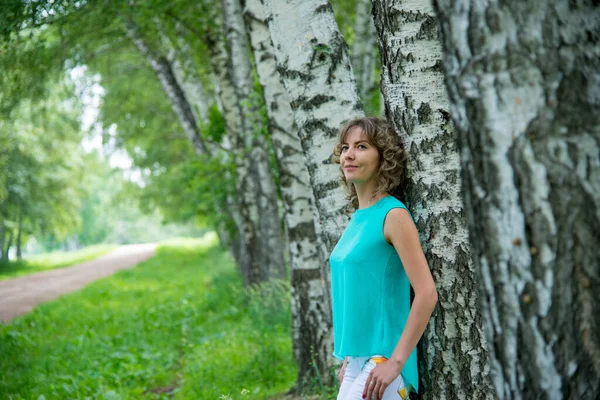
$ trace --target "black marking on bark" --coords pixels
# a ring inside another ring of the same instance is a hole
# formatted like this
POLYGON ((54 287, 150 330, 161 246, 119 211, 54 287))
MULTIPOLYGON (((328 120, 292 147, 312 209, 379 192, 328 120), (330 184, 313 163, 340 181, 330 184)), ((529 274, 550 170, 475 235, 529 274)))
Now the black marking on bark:
MULTIPOLYGON (((293 227, 289 229, 289 237, 290 241, 296 241, 300 238, 307 238, 311 241, 317 239, 315 231, 314 221, 312 219, 309 221, 300 223, 293 227)), ((300 246, 299 242, 297 246, 300 246)))
POLYGON ((416 36, 416 40, 438 40, 438 36, 437 21, 434 15, 426 15, 425 19, 422 22, 419 31, 416 36))
POLYGON ((437 111, 441 114, 445 124, 451 123, 452 121, 450 112, 449 112, 446 110, 439 108, 437 111))
POLYGON ((290 102, 290 104, 291 108, 295 110, 296 109, 298 109, 301 105, 305 103, 307 98, 306 96, 300 96, 290 102))
POLYGON ((315 96, 309 100, 304 101, 303 103, 298 105, 304 110, 310 110, 316 108, 325 103, 332 100, 335 100, 335 97, 331 96, 327 96, 320 94, 315 96))
POLYGON ((414 128, 415 124, 416 126, 417 119, 409 110, 413 109, 409 103, 410 98, 405 96, 405 110, 403 110, 399 107, 397 107, 397 111, 400 113, 402 124, 401 126, 403 127, 405 131, 408 135, 412 135, 414 128))
POLYGON ((494 7, 488 7, 485 14, 486 23, 491 33, 496 33, 500 32, 501 28, 501 15, 498 9, 494 7))
POLYGON ((282 78, 285 79, 289 78, 290 79, 299 79, 304 82, 308 82, 312 80, 313 76, 312 75, 303 73, 299 71, 289 69, 285 66, 277 66, 277 70, 282 78))
POLYGON ((432 110, 429 104, 430 103, 427 103, 423 102, 417 110, 418 120, 419 124, 427 124, 431 123, 432 119, 432 110))
POLYGON ((335 180, 333 180, 326 183, 323 183, 315 185, 315 190, 314 188, 315 196, 318 199, 324 198, 331 190, 339 190, 340 185, 339 181, 335 180))
POLYGON ((320 131, 324 132, 328 138, 334 138, 337 133, 337 129, 329 127, 326 123, 327 119, 310 119, 301 127, 305 132, 320 131))
POLYGON ((333 14, 333 10, 329 2, 326 3, 320 6, 315 9, 315 14, 324 13, 329 13, 333 14))
POLYGON ((438 60, 436 60, 436 61, 432 66, 424 68, 423 71, 426 72, 431 72, 444 74, 444 67, 443 63, 441 59, 438 60))
MULTIPOLYGON (((270 53, 266 52, 263 52, 259 59, 260 62, 263 62, 270 59, 273 59, 273 57, 270 53)), ((261 50, 265 50, 263 45, 261 43, 261 50)))
POLYGON ((333 159, 332 161, 333 155, 333 153, 332 152, 330 157, 328 157, 322 161, 322 165, 330 165, 334 164, 333 159))
POLYGON ((292 270, 292 286, 296 286, 295 283, 300 282, 305 282, 311 280, 321 280, 321 272, 319 268, 315 268, 313 269, 296 269, 292 270))

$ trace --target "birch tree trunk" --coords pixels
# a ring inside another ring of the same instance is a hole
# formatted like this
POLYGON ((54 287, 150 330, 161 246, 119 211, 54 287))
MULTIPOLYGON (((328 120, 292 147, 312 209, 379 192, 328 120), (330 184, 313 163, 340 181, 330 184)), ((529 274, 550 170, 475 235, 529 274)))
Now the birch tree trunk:
POLYGON ((11 261, 10 260, 10 248, 12 247, 13 235, 13 229, 9 229, 8 232, 8 236, 6 240, 5 248, 4 253, 5 256, 4 260, 7 262, 11 261))
POLYGON ((4 250, 5 250, 6 228, 6 227, 4 222, 0 223, 0 261, 5 261, 5 257, 6 255, 4 250))
POLYGON ((421 342, 419 367, 425 398, 485 399, 494 397, 489 374, 488 359, 479 307, 474 269, 471 260, 467 226, 461 196, 460 163, 455 134, 449 111, 450 105, 444 84, 441 66, 442 50, 434 13, 430 1, 373 0, 373 12, 379 40, 382 70, 381 83, 388 118, 400 133, 409 152, 407 202, 420 233, 426 257, 434 278, 439 295, 439 302, 421 342))
POLYGON ((229 46, 229 71, 237 98, 236 111, 241 119, 241 130, 231 133, 236 135, 237 147, 243 151, 242 156, 238 158, 238 180, 240 187, 241 201, 245 202, 246 208, 250 213, 250 219, 256 227, 254 239, 255 247, 252 249, 256 256, 258 264, 257 276, 252 276, 255 282, 265 281, 271 278, 285 278, 286 274, 284 259, 284 243, 278 204, 278 192, 271 169, 267 150, 268 144, 264 136, 260 131, 261 126, 259 106, 256 99, 251 96, 253 91, 252 67, 240 0, 223 0, 223 16, 225 33, 229 46))
POLYGON ((304 382, 315 377, 315 364, 320 372, 326 372, 331 351, 329 340, 331 333, 331 318, 327 285, 328 281, 324 268, 326 264, 324 251, 320 248, 315 227, 313 199, 308 174, 289 99, 276 68, 274 52, 263 6, 259 0, 247 0, 244 15, 259 78, 262 87, 269 120, 269 128, 275 149, 279 169, 280 183, 285 210, 284 219, 288 236, 292 274, 292 304, 294 352, 299 368, 296 388, 301 391, 304 382))
POLYGON ((365 104, 368 102, 371 92, 374 88, 375 83, 374 74, 376 55, 376 34, 371 11, 371 0, 358 0, 356 6, 355 39, 351 51, 351 55, 352 65, 357 82, 361 100, 365 104))
POLYGON ((175 27, 179 34, 177 41, 177 51, 171 43, 171 54, 169 58, 173 60, 173 69, 178 81, 182 83, 182 87, 193 107, 192 108, 197 120, 203 123, 207 123, 208 119, 208 113, 209 105, 208 96, 201 79, 198 75, 197 68, 194 64, 192 52, 189 45, 184 38, 182 29, 179 25, 175 27))
MULTIPOLYGON (((233 147, 234 132, 241 132, 241 119, 236 107, 238 101, 236 93, 229 76, 229 64, 228 55, 223 36, 217 32, 209 31, 209 35, 204 38, 209 54, 209 59, 212 71, 216 80, 215 87, 226 125, 226 130, 228 141, 227 145, 233 147)), ((241 193, 236 193, 235 197, 228 197, 228 208, 239 210, 234 216, 234 221, 238 233, 236 254, 240 264, 243 279, 246 285, 251 284, 252 276, 259 274, 250 272, 259 269, 250 250, 255 236, 255 230, 249 212, 243 210, 243 204, 240 200, 241 193)), ((232 147, 231 153, 234 157, 234 162, 238 165, 235 154, 232 147)))
POLYGON ((480 289, 488 339, 494 386, 499 397, 505 399, 596 399, 600 397, 600 290, 600 251, 600 59, 600 9, 596 2, 554 0, 545 2, 516 0, 483 4, 464 0, 436 0, 444 47, 446 80, 452 104, 452 115, 458 130, 464 181, 463 188, 475 264, 481 276, 480 289))
POLYGON ((336 24, 330 4, 325 0, 292 0, 286 1, 262 0, 268 17, 271 38, 274 46, 278 70, 290 99, 308 169, 324 244, 329 255, 349 220, 344 213, 347 203, 339 184, 339 167, 332 163, 331 158, 337 132, 343 122, 363 115, 362 109, 347 50, 347 46, 336 24))

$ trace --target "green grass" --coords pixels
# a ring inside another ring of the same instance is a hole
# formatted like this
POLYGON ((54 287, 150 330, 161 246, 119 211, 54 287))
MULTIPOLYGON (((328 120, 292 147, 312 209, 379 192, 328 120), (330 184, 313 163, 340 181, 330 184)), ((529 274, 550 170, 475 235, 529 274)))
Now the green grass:
POLYGON ((97 258, 108 253, 118 247, 118 245, 106 244, 100 244, 86 247, 80 250, 69 252, 60 251, 29 257, 25 260, 6 263, 0 263, 0 280, 7 279, 39 272, 70 266, 97 258))
POLYGON ((289 283, 274 282, 252 290, 245 290, 232 260, 213 244, 194 244, 189 242, 159 246, 156 256, 133 269, 122 271, 111 277, 95 282, 84 289, 38 307, 31 313, 0 327, 0 399, 260 399, 271 398, 293 387, 297 371, 292 355, 289 283))

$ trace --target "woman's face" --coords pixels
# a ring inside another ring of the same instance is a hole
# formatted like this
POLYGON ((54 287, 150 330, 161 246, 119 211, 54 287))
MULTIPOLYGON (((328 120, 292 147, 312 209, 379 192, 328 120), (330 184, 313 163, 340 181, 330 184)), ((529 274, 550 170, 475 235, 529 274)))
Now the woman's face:
POLYGON ((353 127, 347 134, 344 142, 341 148, 340 163, 344 175, 348 183, 364 184, 376 178, 379 167, 379 153, 376 147, 368 142, 366 136, 360 127, 353 127))

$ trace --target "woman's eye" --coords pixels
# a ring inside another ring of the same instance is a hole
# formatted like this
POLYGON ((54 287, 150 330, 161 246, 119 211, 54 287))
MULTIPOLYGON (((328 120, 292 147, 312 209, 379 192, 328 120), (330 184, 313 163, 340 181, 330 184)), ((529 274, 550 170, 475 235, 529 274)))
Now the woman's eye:
POLYGON ((367 147, 366 146, 361 144, 362 145, 357 146, 360 148, 362 148, 366 149, 367 147))
POLYGON ((342 146, 341 149, 342 151, 346 151, 348 148, 348 146, 342 146))

